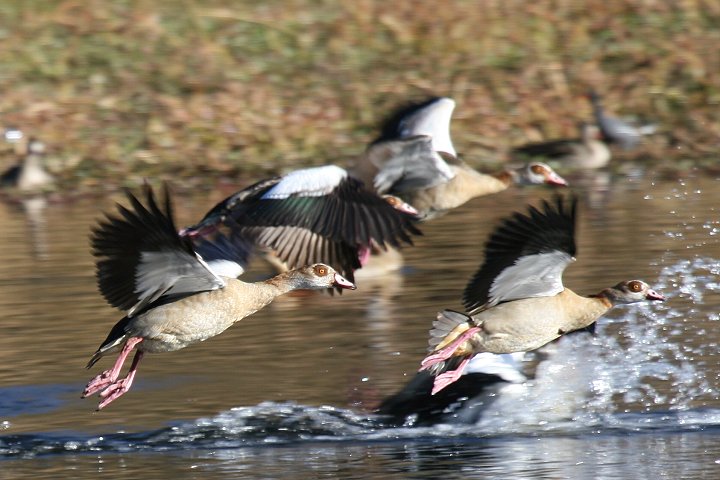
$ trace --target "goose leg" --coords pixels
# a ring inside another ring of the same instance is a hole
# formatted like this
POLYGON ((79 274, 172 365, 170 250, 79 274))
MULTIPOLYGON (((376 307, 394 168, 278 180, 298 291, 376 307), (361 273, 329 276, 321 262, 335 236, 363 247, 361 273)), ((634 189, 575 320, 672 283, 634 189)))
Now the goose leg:
POLYGON ((362 245, 358 247, 358 259, 361 266, 365 266, 368 262, 370 258, 371 254, 371 248, 362 245))
POLYGON ((142 357, 144 352, 138 350, 135 354, 133 361, 126 377, 113 383, 100 393, 100 397, 103 399, 98 406, 98 410, 103 408, 121 396, 129 390, 133 382, 137 369, 139 363, 142 357))
POLYGON ((446 360, 450 358, 459 345, 460 345, 482 329, 479 327, 473 327, 468 329, 460 335, 456 339, 446 346, 434 352, 422 360, 420 371, 428 369, 434 365, 446 360))
POLYGON ((84 398, 104 389, 113 384, 118 378, 123 365, 128 355, 136 345, 142 341, 142 338, 138 337, 132 337, 125 342, 120 354, 114 365, 111 369, 106 370, 92 379, 90 381, 86 386, 81 397, 84 398))
POLYGON ((440 391, 460 378, 465 367, 469 362, 472 357, 468 357, 463 359, 459 366, 454 370, 448 371, 436 376, 434 380, 433 388, 431 394, 433 395, 440 391))

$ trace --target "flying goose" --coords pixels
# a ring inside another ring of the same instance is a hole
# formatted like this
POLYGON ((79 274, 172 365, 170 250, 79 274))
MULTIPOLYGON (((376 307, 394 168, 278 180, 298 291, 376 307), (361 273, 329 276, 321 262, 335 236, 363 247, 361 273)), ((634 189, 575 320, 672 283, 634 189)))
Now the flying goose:
POLYGON ((463 294, 463 302, 468 314, 447 310, 439 313, 431 331, 429 344, 432 351, 421 363, 421 370, 429 370, 435 377, 433 393, 437 392, 458 379, 467 363, 476 354, 482 352, 509 353, 535 350, 566 333, 587 327, 616 305, 633 303, 645 300, 664 300, 663 296, 639 279, 624 281, 590 296, 580 296, 562 285, 562 272, 573 261, 576 252, 575 231, 578 198, 572 197, 567 203, 558 195, 553 202, 544 201, 541 210, 531 206, 527 214, 516 213, 503 221, 490 237, 485 246, 485 261, 469 282, 463 294), (450 371, 448 361, 457 357, 460 361, 456 368, 450 371))
POLYGON ((373 183, 378 193, 398 196, 415 208, 425 220, 442 214, 465 203, 473 198, 503 191, 513 185, 532 185, 545 184, 565 187, 568 183, 545 163, 534 162, 518 168, 506 169, 493 174, 480 173, 458 158, 450 137, 450 122, 455 103, 452 99, 443 97, 431 100, 416 107, 410 107, 393 116, 383 129, 381 137, 369 146, 364 157, 365 161, 361 168, 375 172, 373 183))
POLYGON ((329 266, 319 263, 289 271, 262 282, 247 283, 235 278, 239 270, 235 262, 246 254, 233 249, 237 245, 222 237, 213 241, 199 239, 195 246, 189 237, 179 235, 173 219, 170 197, 166 187, 164 209, 159 206, 151 189, 145 186, 145 205, 128 191, 129 208, 118 205, 120 216, 108 216, 93 229, 91 238, 99 290, 109 304, 125 311, 126 315, 115 325, 87 364, 89 369, 103 356, 119 350, 120 354, 113 367, 100 373, 87 384, 81 396, 86 397, 98 392, 101 398, 98 409, 102 409, 128 391, 131 386, 144 353, 156 353, 174 351, 218 335, 235 323, 269 304, 278 296, 296 289, 326 289, 332 287, 355 289, 354 285, 329 266), (123 363, 134 349, 136 353, 126 377, 119 379, 123 363))
POLYGON ((360 267, 372 248, 399 247, 403 244, 412 244, 411 235, 421 234, 415 225, 417 220, 416 211, 400 199, 391 195, 381 196, 365 188, 362 182, 340 167, 331 165, 298 170, 258 182, 226 198, 210 210, 198 224, 182 230, 181 234, 195 238, 210 234, 225 226, 230 230, 232 240, 257 248, 270 250, 289 268, 320 262, 334 266, 352 282, 353 272, 360 267))

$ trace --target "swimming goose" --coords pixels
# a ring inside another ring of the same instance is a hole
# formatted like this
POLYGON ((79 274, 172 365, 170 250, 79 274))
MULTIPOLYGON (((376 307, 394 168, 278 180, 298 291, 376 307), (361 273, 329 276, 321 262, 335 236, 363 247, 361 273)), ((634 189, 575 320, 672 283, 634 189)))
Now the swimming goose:
POLYGON ((428 370, 418 371, 413 378, 397 392, 383 400, 374 412, 382 416, 385 423, 397 426, 421 426, 460 420, 453 417, 461 415, 466 403, 474 403, 476 412, 467 423, 475 423, 481 412, 508 384, 521 383, 527 380, 520 367, 525 352, 509 354, 495 354, 484 352, 473 356, 462 372, 462 376, 455 382, 436 394, 432 394, 434 377, 428 370), (484 403, 481 409, 479 403, 484 403))
POLYGON ((291 268, 318 262, 333 265, 352 282, 353 271, 359 268, 372 248, 399 247, 403 244, 412 244, 411 235, 421 234, 415 225, 417 211, 395 196, 381 196, 365 188, 361 181, 351 176, 342 168, 331 165, 293 171, 286 175, 263 180, 230 196, 211 209, 198 224, 182 230, 181 234, 196 238, 212 232, 223 226, 230 229, 232 239, 262 249, 269 249, 286 265, 291 268))
POLYGON ((610 151, 606 144, 599 139, 600 131, 597 126, 585 123, 581 127, 581 138, 573 140, 563 139, 537 143, 533 143, 514 148, 511 153, 514 158, 527 160, 533 158, 556 162, 568 168, 593 169, 605 167, 609 163, 611 156, 610 151))
POLYGON ((99 410, 129 391, 143 354, 174 351, 218 335, 235 323, 269 304, 278 296, 296 289, 324 289, 335 287, 354 289, 355 285, 325 264, 315 264, 286 272, 263 282, 247 283, 233 277, 238 269, 229 268, 238 257, 238 253, 230 250, 236 245, 228 241, 209 241, 201 238, 195 246, 189 238, 179 235, 174 223, 169 195, 166 188, 164 210, 159 207, 150 188, 145 187, 146 206, 128 192, 131 208, 119 207, 120 217, 109 216, 92 231, 93 254, 98 258, 96 264, 99 289, 109 304, 128 312, 111 330, 108 336, 89 361, 87 368, 91 367, 104 355, 120 350, 120 354, 113 367, 94 377, 83 390, 83 398, 100 391, 99 410), (136 352, 126 378, 118 379, 124 361, 135 348, 136 352))
POLYGON ((580 296, 562 285, 562 272, 573 261, 576 252, 575 233, 577 198, 573 197, 567 205, 559 195, 552 204, 544 200, 542 210, 531 207, 526 215, 516 213, 503 221, 490 237, 485 247, 485 261, 467 285, 462 300, 468 314, 447 310, 439 313, 431 331, 429 344, 433 352, 421 362, 421 370, 429 369, 435 377, 433 393, 437 392, 458 379, 470 358, 478 352, 509 353, 534 350, 569 332, 587 327, 616 305, 633 303, 645 300, 664 300, 664 297, 641 280, 624 281, 590 296, 580 296), (449 359, 460 358, 457 368, 447 371, 449 359))
POLYGON ((393 116, 383 129, 381 137, 368 147, 361 168, 366 176, 370 170, 374 176, 373 183, 378 193, 398 196, 415 208, 424 219, 435 217, 461 205, 476 197, 500 192, 514 185, 530 185, 545 184, 565 187, 568 183, 546 164, 535 162, 516 169, 508 169, 492 174, 480 173, 458 158, 450 137, 449 127, 455 103, 451 98, 438 98, 422 104, 416 108, 410 107, 393 116))
POLYGON ((19 163, 6 170, 0 177, 0 185, 8 187, 15 187, 21 192, 26 193, 38 192, 51 186, 54 182, 53 176, 47 172, 43 163, 43 156, 45 152, 45 145, 37 139, 32 138, 28 140, 26 154, 20 159, 19 163))
POLYGON ((605 111, 602 104, 602 100, 599 94, 595 91, 591 91, 586 95, 592 105, 594 117, 601 131, 604 141, 610 144, 618 144, 624 149, 629 150, 635 148, 640 142, 643 136, 650 135, 656 132, 656 125, 643 125, 638 127, 616 117, 608 115, 605 111))

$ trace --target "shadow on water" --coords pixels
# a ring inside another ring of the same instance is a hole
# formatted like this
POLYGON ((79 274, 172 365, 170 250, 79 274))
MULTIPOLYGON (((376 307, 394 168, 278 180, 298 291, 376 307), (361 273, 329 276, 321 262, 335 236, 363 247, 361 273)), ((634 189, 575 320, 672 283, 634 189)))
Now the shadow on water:
MULTIPOLYGON (((503 386, 486 408, 469 403, 437 424, 423 427, 389 426, 368 411, 412 378, 425 351, 427 330, 438 308, 459 308, 460 292, 480 261, 481 244, 500 217, 549 195, 546 190, 522 190, 474 202, 424 227, 425 234, 399 258, 385 259, 377 270, 359 275, 359 291, 333 297, 319 295, 286 297, 214 339, 176 353, 150 356, 139 372, 137 387, 110 408, 94 414, 95 401, 78 399, 81 388, 95 372, 82 367, 119 315, 96 292, 86 233, 102 211, 110 209, 115 198, 77 204, 44 206, 42 225, 47 241, 42 259, 27 248, 28 226, 21 210, 0 208, 0 221, 8 228, 0 254, 0 315, 4 318, 0 347, 0 457, 13 477, 70 470, 80 479, 116 471, 142 479, 186 473, 230 472, 249 478, 386 477, 407 478, 486 478, 500 475, 539 478, 624 478, 711 471, 720 457, 717 344, 718 260, 717 180, 697 179, 671 183, 627 179, 603 184, 581 206, 578 261, 565 272, 565 284, 585 295, 626 278, 645 278, 668 297, 667 303, 616 308, 598 324, 598 334, 564 338, 542 355, 528 355, 523 366, 531 373, 527 382, 503 386)), ((179 224, 189 223, 223 195, 217 191, 208 197, 178 203, 179 224)), ((258 279, 269 273, 260 263, 251 273, 258 279)))

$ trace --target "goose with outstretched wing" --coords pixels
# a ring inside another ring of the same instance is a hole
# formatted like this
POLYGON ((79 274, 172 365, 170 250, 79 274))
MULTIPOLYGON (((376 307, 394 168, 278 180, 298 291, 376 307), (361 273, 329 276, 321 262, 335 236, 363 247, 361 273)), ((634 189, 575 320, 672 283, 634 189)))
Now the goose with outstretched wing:
POLYGON ((527 214, 516 213, 502 221, 485 244, 485 261, 468 284, 463 295, 463 303, 468 314, 447 310, 439 313, 431 331, 429 343, 432 351, 421 363, 421 370, 430 370, 435 377, 434 394, 459 378, 465 366, 472 356, 480 352, 509 353, 535 350, 566 333, 587 327, 616 305, 633 303, 645 300, 664 300, 663 296, 641 280, 627 280, 589 296, 578 295, 563 285, 562 274, 567 266, 574 261, 576 252, 575 231, 577 215, 577 198, 573 196, 567 200, 558 195, 552 202, 544 201, 541 208, 530 207, 527 214), (457 357, 461 362, 452 370, 448 370, 448 361, 457 357))

